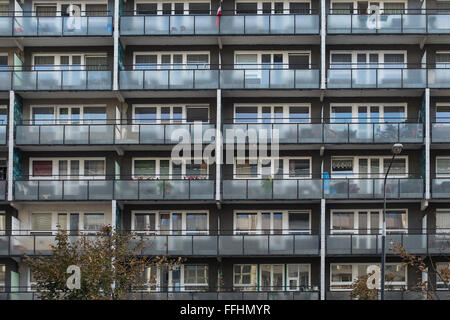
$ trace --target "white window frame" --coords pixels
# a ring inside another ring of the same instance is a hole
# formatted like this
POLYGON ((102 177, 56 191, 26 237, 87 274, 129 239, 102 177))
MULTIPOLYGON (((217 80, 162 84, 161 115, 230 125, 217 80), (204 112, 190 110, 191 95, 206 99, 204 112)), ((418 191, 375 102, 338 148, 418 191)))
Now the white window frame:
MULTIPOLYGON (((42 232, 42 233, 46 233, 50 232, 55 236, 58 232, 58 214, 67 214, 67 224, 62 230, 70 231, 70 215, 74 213, 78 214, 79 218, 78 231, 83 234, 95 234, 99 231, 90 231, 84 230, 84 216, 87 214, 103 214, 104 222, 106 224, 106 213, 100 211, 96 212, 95 210, 91 211, 69 211, 65 210, 55 211, 49 210, 45 211, 41 210, 33 210, 28 216, 28 221, 29 229, 26 234, 30 235, 33 231, 34 234, 42 232), (32 228, 32 214, 50 214, 52 223, 51 230, 44 230, 42 231, 38 230, 34 231, 30 228, 32 228)), ((40 240, 37 236, 36 241, 40 240)))
MULTIPOLYGON (((262 64, 262 55, 269 54, 271 55, 271 60, 273 60, 273 55, 278 54, 282 54, 283 57, 282 68, 279 69, 288 69, 289 58, 289 54, 303 54, 309 56, 309 69, 311 69, 311 64, 312 54, 310 50, 291 50, 277 51, 267 50, 263 51, 257 50, 239 50, 234 52, 234 65, 241 65, 237 63, 237 55, 244 54, 252 54, 257 55, 257 64, 254 69, 259 69, 262 64)), ((265 70, 270 70, 274 68, 262 69, 265 70)), ((271 67, 273 67, 273 62, 271 62, 271 67)), ((263 70, 253 70, 261 72, 263 70)), ((248 64, 241 64, 246 65, 248 64)))
MULTIPOLYGON (((404 58, 403 65, 407 65, 408 61, 407 50, 330 50, 329 60, 330 69, 334 66, 344 65, 346 64, 337 64, 333 63, 332 58, 333 54, 349 54, 352 56, 351 65, 352 63, 352 68, 359 65, 363 66, 367 66, 367 63, 357 63, 357 54, 378 54, 379 59, 377 63, 372 63, 378 68, 384 68, 384 54, 403 54, 404 58)), ((346 0, 342 2, 347 2, 346 0)), ((334 68, 338 69, 339 68, 334 67, 334 68)), ((359 69, 364 69, 363 67, 359 69)))
POLYGON ((278 1, 274 0, 270 1, 244 0, 236 0, 235 3, 235 9, 237 12, 237 4, 240 3, 257 3, 257 14, 264 14, 262 13, 263 7, 263 3, 271 3, 271 14, 275 14, 275 8, 274 4, 277 3, 283 2, 283 10, 285 14, 289 12, 290 8, 290 4, 291 2, 300 3, 308 3, 311 11, 311 1, 305 0, 290 0, 292 1, 284 0, 280 0, 278 1))
POLYGON ((238 263, 232 265, 233 271, 233 288, 239 289, 245 291, 258 291, 259 287, 258 281, 259 265, 254 263, 238 263), (253 284, 251 283, 247 284, 243 284, 235 283, 235 274, 236 276, 235 270, 235 266, 241 266, 240 268, 241 280, 243 275, 242 271, 243 269, 242 267, 247 265, 252 266, 256 266, 256 279, 255 277, 256 282, 253 284), (253 288, 254 285, 254 290, 253 288))
MULTIPOLYGON (((180 274, 181 291, 198 292, 205 291, 209 286, 209 265, 207 264, 184 264, 180 266, 181 271, 180 274), (198 267, 200 266, 204 268, 206 267, 207 275, 207 280, 206 284, 204 283, 186 283, 185 280, 185 267, 187 267, 188 266, 194 266, 198 267), (186 287, 198 287, 197 291, 194 289, 186 290, 186 287)), ((169 273, 169 277, 170 279, 170 275, 169 273)))
POLYGON ((32 4, 33 12, 33 16, 36 16, 36 6, 42 5, 48 5, 48 6, 52 5, 56 6, 56 16, 61 16, 61 6, 64 5, 70 5, 70 4, 79 6, 81 10, 81 16, 85 16, 86 12, 86 6, 87 4, 102 5, 106 5, 108 11, 108 2, 106 1, 87 1, 83 2, 75 1, 64 1, 50 2, 46 0, 42 0, 44 1, 33 1, 32 4))
POLYGON ((183 210, 163 211, 141 210, 132 210, 131 215, 132 220, 131 223, 131 229, 139 234, 154 235, 159 235, 163 234, 166 235, 167 233, 171 234, 173 233, 172 218, 172 214, 181 214, 182 220, 182 230, 180 235, 184 235, 209 234, 209 210, 183 210), (187 214, 191 213, 206 214, 206 230, 202 231, 188 231, 186 225, 186 220, 187 214), (136 214, 155 214, 155 231, 136 231, 135 218, 136 214), (170 214, 170 231, 160 231, 160 214, 170 214))
MULTIPOLYGON (((449 214, 450 216, 450 209, 441 208, 437 208, 435 213, 436 215, 436 223, 437 221, 437 215, 440 213, 444 213, 444 212, 449 214)), ((436 233, 443 234, 448 234, 450 233, 450 229, 445 229, 447 228, 441 229, 437 229, 437 223, 436 226, 436 233)), ((444 240, 446 239, 441 239, 444 240)), ((448 239, 447 240, 448 242, 448 239)))
MULTIPOLYGON (((290 157, 281 157, 277 159, 283 162, 283 179, 289 179, 293 180, 304 179, 311 179, 312 173, 312 157, 294 156, 290 157), (298 160, 296 159, 303 160, 309 160, 309 174, 304 176, 294 177, 290 177, 289 168, 289 160, 298 160)), ((274 165, 276 158, 269 158, 271 157, 265 158, 246 158, 243 160, 257 161, 257 176, 253 177, 238 177, 237 172, 237 161, 242 158, 235 157, 233 165, 233 175, 234 179, 246 179, 244 180, 253 179, 257 180, 259 179, 263 179, 262 171, 263 161, 270 160, 271 164, 271 170, 270 177, 274 178, 275 175, 280 175, 275 172, 275 165, 274 165)))
POLYGON ((78 68, 73 70, 77 71, 81 71, 86 70, 85 65, 86 67, 86 58, 93 57, 100 57, 107 58, 107 53, 98 53, 92 52, 94 53, 38 53, 32 54, 32 66, 34 70, 35 64, 35 57, 40 57, 49 56, 54 57, 54 62, 53 67, 58 67, 65 66, 69 67, 68 71, 72 70, 71 67, 76 67, 78 68), (72 60, 74 56, 81 56, 81 65, 73 65, 72 60), (69 56, 69 65, 61 65, 60 61, 62 56, 69 56))
POLYGON ((289 266, 297 266, 297 271, 299 266, 307 266, 308 268, 308 288, 311 288, 311 264, 303 263, 289 263, 291 264, 286 264, 285 270, 286 268, 285 285, 286 291, 300 291, 302 287, 299 284, 299 277, 295 278, 296 277, 293 278, 289 277, 289 266), (297 289, 290 289, 290 285, 289 284, 290 280, 296 280, 297 282, 297 289))
MULTIPOLYGON (((377 213, 379 222, 375 229, 378 229, 378 234, 382 234, 382 217, 383 209, 330 209, 330 234, 353 234, 357 235, 360 234, 359 225, 359 213, 365 213, 368 215, 367 224, 367 229, 363 229, 366 233, 361 234, 366 236, 376 235, 368 232, 372 229, 370 214, 373 213, 377 213), (333 229, 334 223, 334 213, 353 213, 354 221, 354 225, 352 229, 344 230, 333 229)), ((392 212, 404 212, 406 219, 406 229, 387 229, 387 232, 392 233, 399 233, 408 234, 409 218, 408 209, 404 208, 394 208, 387 211, 392 212)))
MULTIPOLYGON (((366 262, 364 263, 330 263, 329 267, 330 269, 330 291, 351 291, 351 288, 335 288, 332 286, 351 286, 352 283, 354 281, 358 278, 359 274, 358 273, 358 265, 375 265, 379 266, 379 263, 366 262), (352 282, 341 282, 333 282, 332 277, 333 276, 332 271, 332 266, 337 265, 352 265, 352 282)), ((392 282, 386 281, 386 286, 401 286, 406 287, 408 283, 408 271, 405 265, 405 281, 400 281, 392 282)), ((386 265, 403 265, 400 263, 386 263, 386 265)), ((397 290, 399 289, 394 289, 397 290)))
MULTIPOLYGON (((408 10, 408 1, 404 0, 383 0, 379 1, 369 1, 367 13, 369 14, 370 12, 370 8, 371 2, 374 2, 379 4, 379 8, 383 13, 384 9, 384 3, 393 3, 391 2, 398 3, 402 3, 405 5, 404 10, 408 10)), ((330 10, 332 13, 333 4, 336 3, 353 3, 353 14, 358 14, 358 7, 357 5, 358 1, 352 0, 332 0, 330 3, 330 10)))
MULTIPOLYGON (((436 276, 436 290, 442 290, 444 291, 448 290, 446 286, 444 280, 443 282, 437 273, 436 276), (437 287, 440 286, 442 287, 437 287)), ((438 266, 443 265, 447 265, 448 268, 450 268, 450 266, 449 262, 436 262, 435 268, 438 269, 442 269, 438 266)))
POLYGON ((5 235, 6 229, 6 212, 4 211, 0 211, 0 223, 1 221, 0 226, 4 225, 2 226, 5 228, 0 229, 0 235, 5 235))
POLYGON ((285 290, 286 286, 286 265, 284 264, 278 264, 274 263, 268 264, 262 263, 264 264, 259 264, 258 268, 259 270, 259 288, 264 287, 262 284, 262 272, 261 270, 263 266, 270 266, 270 283, 268 292, 269 291, 276 291, 273 284, 274 276, 273 277, 274 271, 274 267, 277 266, 282 266, 282 284, 281 286, 283 291, 285 290))
POLYGON ((450 177, 450 173, 438 173, 438 160, 443 159, 449 159, 450 161, 450 156, 436 156, 435 163, 435 168, 436 168, 435 172, 436 178, 446 178, 450 177))
MULTIPOLYGON (((107 109, 107 105, 103 104, 92 104, 94 105, 88 104, 90 105, 30 105, 30 121, 33 123, 40 120, 33 120, 33 110, 41 108, 53 108, 54 112, 54 121, 53 119, 54 124, 71 124, 73 120, 72 119, 72 109, 76 108, 80 109, 80 117, 79 122, 73 124, 78 125, 84 124, 85 120, 84 119, 84 109, 91 107, 105 107, 106 111, 105 115, 108 117, 107 109), (68 120, 64 120, 64 121, 60 119, 60 110, 66 108, 70 111, 68 115, 69 116, 68 120)), ((52 121, 48 121, 48 124, 53 124, 52 121)), ((87 120, 88 123, 93 120, 87 120)))
MULTIPOLYGON (((331 179, 348 178, 359 178, 364 179, 382 178, 384 175, 384 159, 391 159, 393 156, 353 156, 331 156, 331 179), (359 177, 359 159, 368 159, 368 168, 370 172, 370 160, 373 159, 379 159, 379 173, 375 173, 369 172, 366 176, 359 177), (353 172, 350 174, 336 174, 333 170, 333 160, 344 160, 353 158, 353 172), (372 177, 373 174, 376 177, 372 177)), ((398 156, 397 155, 396 159, 405 159, 405 175, 395 175, 389 174, 389 178, 408 178, 409 170, 408 155, 398 156)))
MULTIPOLYGON (((173 170, 173 160, 177 160, 181 161, 181 174, 180 178, 189 178, 186 174, 186 167, 188 160, 183 158, 178 159, 166 158, 142 157, 132 157, 132 179, 138 179, 142 176, 135 176, 135 160, 155 160, 155 173, 153 178, 160 178, 161 174, 160 169, 160 161, 169 161, 169 174, 168 172, 169 178, 162 180, 172 180, 173 170)), ((206 180, 209 179, 210 170, 208 161, 204 161, 207 165, 207 170, 206 177, 198 177, 198 179, 206 180)), ((196 157, 194 157, 190 160, 191 164, 195 163, 195 160, 204 160, 196 157)), ((145 177, 144 175, 144 179, 146 179, 145 177)))
POLYGON ((208 123, 210 123, 211 117, 211 112, 209 104, 132 104, 132 117, 133 125, 135 122, 136 108, 156 108, 156 120, 154 124, 169 123, 187 123, 187 108, 208 108, 208 123), (164 121, 163 123, 161 120, 161 109, 166 107, 170 107, 170 118, 168 122, 164 121), (182 117, 181 121, 174 121, 173 116, 173 108, 177 107, 182 108, 182 117))
MULTIPOLYGON (((301 232, 301 234, 311 234, 311 210, 271 210, 239 210, 235 209, 237 210, 233 210, 233 232, 235 235, 246 234, 264 234, 261 229, 262 229, 262 213, 271 213, 270 222, 270 234, 274 234, 273 223, 273 213, 282 213, 282 227, 281 234, 291 234, 291 229, 289 231, 289 213, 305 213, 309 215, 309 229, 301 232), (256 213, 257 217, 256 231, 249 230, 247 231, 241 231, 237 230, 237 215, 243 213, 241 214, 256 213)), ((293 235, 298 233, 292 233, 293 235)))
MULTIPOLYGON (((140 69, 136 69, 136 55, 157 55, 156 70, 168 70, 169 65, 171 70, 179 70, 188 69, 187 59, 187 55, 191 55, 204 54, 208 56, 208 63, 204 65, 210 67, 211 63, 211 55, 210 51, 140 51, 136 52, 133 52, 133 68, 136 70, 142 70, 140 69), (174 64, 180 68, 174 68, 173 59, 173 55, 182 55, 182 64, 174 64), (164 69, 162 66, 162 55, 170 55, 172 63, 170 64, 164 64, 164 69)), ((144 70, 146 69, 141 69, 144 70)))
MULTIPOLYGON (((436 60, 435 64, 437 69, 445 68, 444 69, 450 68, 450 59, 448 62, 444 62, 444 64, 447 66, 443 67, 438 67, 438 64, 443 62, 437 62, 436 60)), ((450 54, 450 51, 436 51, 435 55, 437 56, 439 54, 450 54)), ((448 1, 449 2, 450 4, 450 1, 448 1)))
MULTIPOLYGON (((47 157, 43 158, 37 157, 29 157, 29 180, 62 180, 59 173, 59 160, 70 160, 79 161, 79 175, 72 180, 104 180, 106 176, 106 157, 57 157, 51 158, 47 157), (104 163, 104 176, 85 176, 85 160, 102 160, 104 163), (52 176, 33 176, 33 161, 52 161, 52 176)), ((68 173, 68 179, 63 180, 71 180, 68 173)), ((71 166, 68 166, 69 171, 71 166)), ((66 176, 65 174, 61 176, 66 176)))
POLYGON ((309 115, 308 122, 304 123, 311 123, 311 103, 299 103, 285 104, 287 103, 277 104, 272 103, 270 104, 264 104, 238 103, 233 105, 233 123, 236 123, 236 109, 240 107, 256 107, 258 114, 257 118, 257 122, 251 122, 254 123, 262 123, 262 107, 271 107, 272 119, 271 117, 272 123, 279 123, 281 122, 273 122, 278 119, 273 118, 273 111, 275 107, 283 107, 283 118, 281 123, 291 123, 288 121, 290 120, 289 115, 290 115, 289 110, 290 107, 307 107, 309 115))
POLYGON ((330 123, 333 118, 332 107, 352 107, 352 116, 351 123, 358 123, 358 107, 368 107, 367 118, 367 123, 371 123, 370 112, 370 107, 379 107, 379 115, 380 115, 378 123, 385 123, 384 115, 384 111, 385 107, 404 107, 405 117, 403 123, 408 118, 408 114, 407 103, 373 103, 367 102, 369 103, 330 103, 330 107, 329 111, 330 117, 330 123))
POLYGON ((171 3, 171 15, 174 15, 175 7, 175 3, 183 3, 184 5, 183 9, 184 11, 183 15, 189 15, 189 4, 192 3, 207 3, 210 5, 210 9, 208 9, 212 12, 211 4, 211 0, 192 0, 176 1, 166 0, 168 1, 162 0, 135 0, 134 5, 134 15, 137 15, 137 4, 157 4, 157 15, 163 15, 162 11, 163 9, 162 3, 171 3))

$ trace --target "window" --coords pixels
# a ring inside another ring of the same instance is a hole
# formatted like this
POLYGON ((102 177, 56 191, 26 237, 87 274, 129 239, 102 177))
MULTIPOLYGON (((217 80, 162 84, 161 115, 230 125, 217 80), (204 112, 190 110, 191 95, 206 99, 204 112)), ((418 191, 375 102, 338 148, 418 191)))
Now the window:
POLYGON ((73 16, 76 8, 80 8, 79 9, 81 16, 105 16, 108 14, 107 9, 107 3, 97 3, 93 4, 86 2, 68 2, 52 4, 35 4, 34 6, 35 16, 73 16))
POLYGON ((262 75, 267 78, 270 73, 261 73, 261 70, 256 69, 310 69, 311 52, 267 52, 239 51, 235 53, 235 69, 251 69, 246 71, 246 80, 256 79, 260 79, 262 75))
MULTIPOLYGON (((367 273, 367 268, 371 265, 379 265, 378 263, 362 264, 351 264, 346 263, 342 264, 330 264, 330 275, 331 279, 330 286, 330 290, 350 290, 352 282, 367 273)), ((399 263, 386 263, 386 273, 385 275, 386 287, 392 289, 403 289, 406 285, 406 267, 399 263)))
POLYGON ((8 16, 9 12, 9 4, 8 2, 4 3, 2 3, 4 2, 0 3, 0 16, 8 16))
POLYGON ((284 288, 284 265, 280 264, 271 265, 267 265, 263 264, 264 265, 260 265, 260 285, 261 291, 282 291, 284 288))
POLYGON ((67 124, 79 124, 83 123, 88 124, 106 124, 107 115, 106 112, 106 107, 100 106, 58 106, 52 107, 32 106, 31 117, 35 125, 67 124))
POLYGON ((159 291, 160 289, 160 275, 159 277, 160 272, 159 268, 155 266, 151 267, 148 267, 144 269, 143 276, 144 288, 142 288, 142 290, 147 291, 159 291))
POLYGON ((174 53, 168 52, 162 52, 140 53, 134 53, 134 68, 137 70, 168 69, 209 69, 209 52, 178 52, 174 53))
POLYGON ((5 290, 5 286, 6 270, 6 266, 4 265, 0 265, 0 292, 4 292, 5 290))
POLYGON ((70 159, 63 158, 47 159, 30 158, 30 179, 49 179, 62 180, 71 179, 75 180, 82 179, 104 179, 105 175, 105 159, 82 159, 78 158, 70 159))
POLYGON ((332 10, 332 14, 359 14, 361 15, 366 14, 370 14, 370 6, 375 5, 379 7, 382 14, 401 14, 405 13, 407 3, 402 1, 392 2, 394 1, 386 1, 368 2, 366 1, 348 2, 335 1, 331 3, 332 10))
POLYGON ((193 2, 184 1, 184 3, 164 1, 165 2, 135 2, 135 10, 137 15, 157 15, 155 14, 164 15, 193 15, 210 14, 210 2, 194 0, 193 2))
MULTIPOLYGON (((332 174, 332 178, 384 178, 386 172, 392 157, 355 157, 351 158, 347 157, 332 157, 331 162, 332 174)), ((389 173, 389 178, 406 178, 408 173, 407 156, 398 156, 394 160, 389 173)))
POLYGON ((253 264, 239 264, 233 266, 233 279, 234 288, 238 290, 250 290, 252 291, 257 289, 257 265, 253 264))
MULTIPOLYGON (((438 52, 440 51, 436 52, 436 68, 439 69, 443 69, 450 68, 450 52, 438 52)), ((439 4, 439 1, 438 2, 439 4)))
MULTIPOLYGON (((384 105, 353 105, 347 106, 334 104, 336 105, 331 105, 331 123, 368 123, 372 123, 395 122, 393 123, 404 122, 406 119, 406 106, 384 105)), ((398 130, 395 125, 392 130, 398 130)), ((389 129, 383 128, 384 131, 389 129)))
POLYGON ((311 158, 295 157, 297 158, 286 158, 272 159, 268 158, 264 159, 263 158, 255 159, 241 159, 235 158, 234 174, 236 179, 267 179, 271 178, 284 179, 306 179, 311 177, 311 158))
POLYGON ((436 232, 439 233, 449 233, 450 231, 450 210, 446 209, 440 209, 436 211, 436 232))
POLYGON ((269 106, 271 105, 251 106, 235 105, 234 112, 234 123, 310 123, 310 106, 280 105, 269 106))
POLYGON ((100 230, 104 224, 104 214, 90 213, 85 213, 84 216, 84 229, 87 231, 94 231, 96 232, 100 230))
POLYGON ((192 159, 190 163, 184 159, 179 160, 182 163, 178 163, 169 159, 160 159, 136 158, 133 161, 133 178, 138 179, 207 179, 209 175, 209 166, 201 159, 201 163, 197 163, 200 159, 192 159))
POLYGON ((209 107, 200 105, 172 106, 145 106, 135 105, 133 108, 133 123, 138 124, 170 123, 189 123, 197 121, 205 122, 209 122, 209 107))
POLYGON ((190 291, 207 290, 208 286, 208 265, 184 265, 184 288, 186 291, 190 291))
POLYGON ((89 71, 108 70, 108 60, 106 55, 102 54, 91 55, 79 54, 38 54, 33 56, 34 70, 91 70, 89 71))
MULTIPOLYGON (((335 234, 337 233, 352 234, 381 234, 382 222, 382 210, 331 210, 331 233, 335 234)), ((408 225, 407 224, 407 210, 396 210, 388 209, 386 212, 386 228, 388 233, 396 233, 407 232, 408 225)))
POLYGON ((310 281, 310 265, 304 264, 287 264, 287 274, 286 283, 288 291, 294 291, 301 290, 305 288, 309 288, 311 286, 310 281))
POLYGON ((180 235, 207 234, 209 229, 208 225, 209 221, 207 212, 133 212, 132 229, 138 233, 149 234, 153 234, 157 233, 162 234, 180 235))
POLYGON ((436 108, 435 122, 450 122, 450 105, 437 105, 436 108))
POLYGON ((359 51, 346 52, 332 51, 330 54, 330 68, 342 68, 346 69, 355 68, 404 68, 406 60, 406 52, 386 51, 375 51, 371 52, 359 51))
MULTIPOLYGON (((441 289, 448 290, 449 281, 450 275, 450 263, 448 262, 437 262, 436 265, 436 271, 440 274, 436 274, 436 287, 437 289, 441 289)), ((0 282, 1 284, 1 279, 0 282)))
POLYGON ((239 14, 300 14, 309 14, 310 2, 305 0, 297 1, 272 1, 268 2, 254 1, 242 0, 244 1, 236 1, 236 12, 239 16, 239 14))
POLYGON ((32 213, 31 218, 31 229, 33 230, 33 234, 40 234, 44 233, 45 234, 47 233, 51 234, 52 226, 52 214, 50 213, 32 213))
POLYGON ((0 212, 0 235, 4 234, 4 233, 6 229, 6 218, 5 213, 0 212))
POLYGON ((450 157, 436 157, 436 177, 441 178, 446 177, 450 177, 450 157))
POLYGON ((310 234, 310 211, 273 211, 265 210, 263 211, 255 211, 251 212, 243 211, 236 211, 234 214, 234 230, 236 234, 310 234))

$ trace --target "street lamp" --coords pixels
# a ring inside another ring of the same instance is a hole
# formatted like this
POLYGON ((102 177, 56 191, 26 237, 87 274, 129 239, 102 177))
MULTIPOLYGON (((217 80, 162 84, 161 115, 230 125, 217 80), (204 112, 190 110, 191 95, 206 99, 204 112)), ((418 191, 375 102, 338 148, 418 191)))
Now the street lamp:
POLYGON ((386 254, 385 250, 386 236, 386 181, 393 162, 395 158, 395 156, 401 153, 403 149, 403 145, 398 143, 392 146, 392 153, 393 155, 388 168, 385 175, 384 180, 383 190, 384 194, 383 213, 382 222, 382 251, 381 274, 381 300, 384 300, 385 286, 385 272, 386 254))

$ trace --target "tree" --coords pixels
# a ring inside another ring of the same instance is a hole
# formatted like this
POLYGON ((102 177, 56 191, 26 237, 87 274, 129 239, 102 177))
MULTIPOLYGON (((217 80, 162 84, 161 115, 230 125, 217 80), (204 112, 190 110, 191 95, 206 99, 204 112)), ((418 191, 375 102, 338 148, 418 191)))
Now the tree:
MULTIPOLYGON (((424 257, 418 256, 408 253, 406 249, 399 243, 395 243, 392 248, 389 249, 396 255, 402 259, 402 264, 409 266, 415 270, 421 280, 417 283, 413 289, 423 292, 427 299, 439 299, 439 296, 436 291, 436 286, 431 282, 427 280, 423 280, 422 276, 423 274, 434 275, 435 279, 442 282, 446 286, 447 290, 450 290, 450 262, 448 263, 446 268, 436 268, 431 255, 428 255, 424 257)), ((440 248, 444 251, 448 243, 444 247, 440 248)))
POLYGON ((66 231, 60 230, 56 236, 56 244, 51 246, 51 256, 42 256, 30 257, 25 255, 24 262, 30 269, 36 281, 36 290, 40 299, 75 300, 113 300, 126 299, 134 296, 129 294, 137 289, 142 288, 148 283, 155 280, 145 281, 143 275, 145 268, 166 266, 170 268, 183 262, 182 258, 169 259, 165 256, 148 257, 140 255, 141 250, 145 247, 145 243, 134 234, 115 231, 109 226, 105 226, 95 235, 83 235, 77 236, 77 240, 72 240, 66 231), (81 268, 81 284, 80 289, 69 289, 66 283, 71 274, 67 274, 67 269, 71 264, 81 268))
POLYGON ((350 293, 350 298, 354 299, 363 300, 377 300, 377 290, 375 289, 369 289, 367 285, 367 282, 370 276, 372 276, 375 272, 376 271, 372 272, 372 273, 364 275, 361 276, 352 283, 351 287, 352 291, 350 293))

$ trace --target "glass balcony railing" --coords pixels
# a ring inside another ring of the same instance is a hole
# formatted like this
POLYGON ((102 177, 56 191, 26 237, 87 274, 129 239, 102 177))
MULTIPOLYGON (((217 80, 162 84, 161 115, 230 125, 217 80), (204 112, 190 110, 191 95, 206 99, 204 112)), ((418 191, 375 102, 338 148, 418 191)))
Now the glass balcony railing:
POLYGON ((433 88, 450 88, 450 68, 436 68, 432 69, 428 69, 428 87, 433 88))
MULTIPOLYGON (((16 125, 16 145, 110 145, 114 144, 129 145, 154 144, 176 144, 187 136, 192 143, 199 143, 208 144, 214 141, 214 137, 210 134, 215 132, 215 125, 206 123, 199 124, 185 123, 163 124, 123 124, 119 125, 111 124, 75 124, 59 125, 49 123, 48 125, 16 125)), ((0 139, 2 138, 1 131, 2 127, 0 125, 0 139)))
POLYGON ((71 16, 73 17, 59 16, 46 17, 40 16, 13 16, 9 17, 0 17, 0 37, 59 37, 82 36, 112 36, 113 26, 113 21, 112 16, 71 16))
POLYGON ((221 70, 203 69, 172 69, 168 70, 120 70, 119 80, 120 90, 171 90, 194 89, 304 89, 319 89, 319 70, 315 69, 268 69, 264 70, 240 69, 221 70))
MULTIPOLYGON (((325 199, 384 199, 384 178, 335 178, 333 179, 323 179, 323 191, 325 199)), ((424 191, 424 180, 421 178, 388 178, 386 181, 386 199, 422 199, 424 191)))
POLYGON ((5 180, 0 180, 0 201, 6 201, 7 189, 7 181, 5 180))
POLYGON ((88 70, 35 70, 33 71, 0 71, 0 90, 33 91, 50 91, 65 90, 69 91, 76 90, 112 90, 112 71, 88 70))
POLYGON ((213 200, 215 193, 215 180, 201 179, 187 179, 177 180, 173 179, 169 180, 155 180, 145 179, 131 180, 102 180, 98 179, 86 180, 18 180, 14 182, 14 192, 15 200, 32 201, 91 200, 111 200, 115 199, 120 200, 213 200))
POLYGON ((322 179, 236 179, 230 180, 224 179, 223 184, 223 191, 222 196, 224 200, 279 200, 318 199, 322 198, 322 179))
MULTIPOLYGON (((384 195, 383 190, 384 179, 364 178, 337 178, 333 179, 234 179, 230 180, 224 179, 223 184, 223 200, 308 200, 325 198, 326 199, 383 199, 384 195)), ((423 178, 389 178, 386 182, 386 197, 389 199, 422 199, 424 190, 423 182, 423 178)))
MULTIPOLYGON (((385 293, 385 300, 427 300, 427 293, 417 290, 417 286, 408 290, 387 290, 385 293)), ((351 290, 345 291, 326 291, 326 300, 351 300, 350 296, 351 290)), ((449 290, 438 290, 429 294, 435 294, 442 300, 448 300, 449 290)), ((380 294, 378 294, 378 299, 380 299, 380 294)))
MULTIPOLYGON (((201 234, 179 235, 145 235, 141 233, 131 241, 131 248, 138 243, 144 244, 138 254, 145 255, 197 256, 235 256, 254 255, 271 256, 290 255, 319 255, 320 249, 320 235, 302 234, 278 234, 256 235, 239 235, 201 234)), ((51 255, 51 246, 56 244, 56 231, 48 231, 49 235, 39 234, 30 235, 22 231, 14 231, 20 235, 0 235, 0 256, 43 255, 51 255)), ((74 242, 83 238, 94 241, 97 235, 69 235, 69 240, 74 242)))
POLYGON ((432 123, 431 128, 431 139, 432 143, 450 143, 450 122, 435 122, 437 123, 432 123))
MULTIPOLYGON (((448 245, 450 238, 450 234, 425 234, 416 232, 412 234, 411 233, 389 234, 386 235, 386 250, 387 254, 393 254, 393 250, 396 244, 401 244, 410 254, 446 254, 450 253, 450 248, 448 245)), ((381 234, 331 234, 326 236, 327 242, 327 255, 360 255, 381 254, 382 250, 382 238, 381 234)))
MULTIPOLYGON (((268 143, 274 141, 274 137, 278 137, 278 142, 285 144, 295 144, 300 143, 304 144, 323 143, 394 143, 398 142, 407 143, 423 143, 423 124, 402 122, 403 123, 327 123, 323 124, 319 123, 244 123, 224 124, 223 127, 226 142, 228 137, 239 143, 248 143, 248 139, 244 134, 253 132, 260 136, 258 138, 265 137, 268 143)), ((288 118, 285 122, 289 122, 288 118)))
MULTIPOLYGON (((225 288, 215 291, 210 291, 212 287, 208 286, 205 291, 179 291, 179 287, 174 291, 165 289, 158 291, 152 291, 146 290, 127 293, 127 299, 132 300, 319 300, 319 293, 318 289, 305 288, 301 288, 297 291, 239 291, 236 289, 225 288)), ((30 288, 15 288, 9 292, 0 292, 0 300, 40 300, 40 293, 31 291, 30 288)))
POLYGON ((122 16, 120 19, 120 32, 121 36, 137 35, 147 35, 151 36, 160 35, 266 35, 286 35, 319 34, 320 30, 319 19, 319 15, 317 13, 300 15, 292 14, 285 14, 269 15, 265 14, 251 15, 223 15, 219 17, 212 15, 136 15, 122 16))
POLYGON ((7 143, 7 132, 8 128, 6 124, 2 124, 4 125, 0 125, 0 146, 2 145, 6 145, 7 143))
POLYGON ((433 178, 431 182, 431 186, 432 196, 434 198, 440 198, 449 199, 450 197, 450 178, 446 178, 442 177, 444 178, 433 178))
POLYGON ((360 68, 347 69, 341 68, 336 68, 328 69, 328 80, 327 87, 333 89, 345 89, 358 88, 362 89, 377 88, 425 88, 427 84, 427 69, 399 68, 374 68, 361 66, 360 68))

